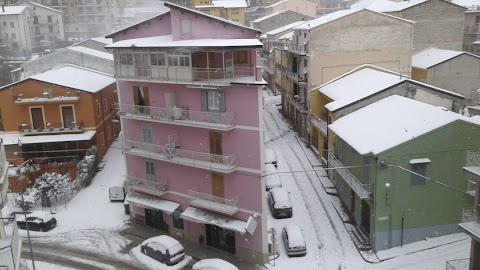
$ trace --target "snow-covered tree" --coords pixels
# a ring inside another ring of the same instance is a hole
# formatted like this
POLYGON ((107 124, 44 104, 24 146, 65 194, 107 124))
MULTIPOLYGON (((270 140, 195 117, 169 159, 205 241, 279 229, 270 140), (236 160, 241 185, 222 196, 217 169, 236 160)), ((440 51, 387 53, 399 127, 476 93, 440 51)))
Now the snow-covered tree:
POLYGON ((49 197, 58 195, 63 193, 70 189, 72 184, 70 176, 67 174, 63 175, 56 173, 45 173, 35 180, 34 188, 38 190, 36 194, 37 199, 41 197, 49 197))
POLYGON ((22 210, 24 206, 26 211, 32 208, 36 201, 36 197, 37 191, 35 188, 27 188, 27 189, 23 194, 23 199, 22 201, 21 194, 17 193, 16 195, 15 193, 13 198, 15 206, 22 208, 22 210))
POLYGON ((96 169, 98 161, 97 156, 97 149, 95 145, 87 150, 87 154, 86 155, 77 165, 77 177, 76 181, 80 187, 84 187, 89 186, 91 182, 96 173, 96 169))

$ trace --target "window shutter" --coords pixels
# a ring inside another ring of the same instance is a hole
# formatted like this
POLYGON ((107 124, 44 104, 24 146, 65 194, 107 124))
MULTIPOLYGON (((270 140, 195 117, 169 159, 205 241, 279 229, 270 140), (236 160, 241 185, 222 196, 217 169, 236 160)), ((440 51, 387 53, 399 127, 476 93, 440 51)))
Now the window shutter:
POLYGON ((203 111, 207 111, 208 109, 208 98, 207 91, 201 91, 201 110, 203 111))
POLYGON ((225 96, 224 92, 219 92, 219 100, 220 98, 219 110, 223 112, 226 110, 225 105, 225 96))

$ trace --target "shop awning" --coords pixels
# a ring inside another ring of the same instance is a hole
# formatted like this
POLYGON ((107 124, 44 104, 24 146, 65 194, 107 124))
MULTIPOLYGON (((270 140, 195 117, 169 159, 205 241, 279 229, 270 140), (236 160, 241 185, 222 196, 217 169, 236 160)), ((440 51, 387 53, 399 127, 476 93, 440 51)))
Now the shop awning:
POLYGON ((129 194, 126 198, 125 200, 131 203, 136 204, 142 205, 147 207, 157 209, 162 211, 168 214, 172 214, 176 208, 177 209, 180 205, 181 204, 174 202, 160 199, 146 195, 142 195, 137 193, 133 194, 129 194))
POLYGON ((181 218, 193 222, 198 223, 215 225, 225 229, 233 230, 242 234, 245 234, 246 230, 247 222, 219 215, 202 210, 193 207, 189 207, 181 214, 181 218))

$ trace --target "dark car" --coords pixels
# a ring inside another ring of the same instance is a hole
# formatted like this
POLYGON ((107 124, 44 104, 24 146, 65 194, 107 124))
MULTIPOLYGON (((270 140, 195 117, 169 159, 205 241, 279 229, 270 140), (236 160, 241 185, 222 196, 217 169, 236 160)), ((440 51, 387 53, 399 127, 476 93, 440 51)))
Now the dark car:
POLYGON ((184 247, 175 239, 169 236, 165 235, 161 235, 156 237, 150 238, 144 241, 141 245, 141 252, 146 255, 152 258, 169 266, 174 265, 178 263, 184 259, 185 255, 184 251, 184 247))
POLYGON ((270 208, 271 211, 274 218, 288 218, 292 217, 292 208, 287 191, 284 189, 280 187, 276 187, 269 190, 268 195, 268 201, 270 208))
POLYGON ((17 226, 21 229, 27 230, 27 221, 28 223, 28 229, 34 231, 49 231, 54 228, 55 228, 57 224, 57 220, 49 212, 37 211, 26 215, 26 221, 24 215, 17 215, 17 220, 16 218, 17 226))

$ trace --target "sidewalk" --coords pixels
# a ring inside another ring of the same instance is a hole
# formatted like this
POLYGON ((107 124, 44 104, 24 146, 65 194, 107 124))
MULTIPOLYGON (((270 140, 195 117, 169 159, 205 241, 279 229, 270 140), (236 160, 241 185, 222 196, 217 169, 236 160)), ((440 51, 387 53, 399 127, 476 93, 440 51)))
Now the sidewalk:
MULTIPOLYGON (((238 268, 242 270, 255 270, 266 269, 262 265, 254 264, 236 256, 207 246, 201 246, 193 242, 177 239, 185 247, 185 253, 193 258, 195 260, 190 264, 193 265, 197 261, 208 258, 219 258, 234 264, 238 268)), ((120 234, 134 242, 135 245, 132 245, 132 248, 137 245, 141 244, 145 239, 164 234, 166 233, 164 231, 140 224, 135 223, 131 223, 123 227, 120 234)))

